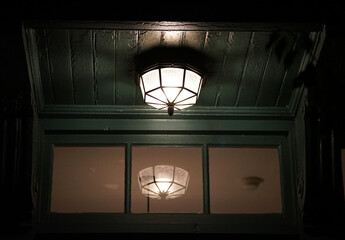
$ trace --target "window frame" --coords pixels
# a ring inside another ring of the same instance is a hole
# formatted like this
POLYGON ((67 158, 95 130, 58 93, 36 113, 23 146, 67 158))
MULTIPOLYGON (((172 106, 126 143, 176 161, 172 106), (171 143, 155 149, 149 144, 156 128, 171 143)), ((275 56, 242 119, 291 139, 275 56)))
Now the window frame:
MULTIPOLYGON (((168 232, 191 233, 197 232, 208 233, 241 233, 298 234, 298 212, 296 200, 295 164, 294 159, 292 155, 294 151, 292 141, 292 125, 286 121, 285 124, 268 122, 263 125, 264 131, 258 127, 246 132, 248 125, 242 125, 242 131, 239 125, 231 126, 232 121, 227 121, 225 126, 221 120, 216 130, 207 130, 211 121, 189 120, 185 122, 198 125, 198 129, 187 128, 180 122, 172 128, 169 121, 158 124, 165 125, 163 129, 156 125, 153 129, 140 126, 136 130, 133 124, 133 130, 122 130, 127 127, 128 121, 122 120, 123 125, 114 130, 108 131, 93 129, 84 125, 79 125, 79 129, 73 125, 66 129, 61 129, 62 125, 47 119, 42 126, 41 137, 44 144, 38 166, 39 185, 38 200, 38 207, 36 211, 36 233, 51 233, 56 232, 79 233, 91 232, 100 233, 127 233, 150 232, 161 233, 168 232), (125 146, 125 178, 125 213, 49 213, 53 154, 54 145, 75 146, 125 146), (166 214, 162 213, 134 214, 130 213, 131 169, 131 150, 134 145, 156 145, 202 146, 204 195, 204 214, 190 213, 166 214), (282 214, 210 214, 209 184, 208 169, 208 146, 259 147, 277 147, 279 152, 279 158, 282 200, 282 214)), ((61 120, 63 124, 66 120, 61 120)))

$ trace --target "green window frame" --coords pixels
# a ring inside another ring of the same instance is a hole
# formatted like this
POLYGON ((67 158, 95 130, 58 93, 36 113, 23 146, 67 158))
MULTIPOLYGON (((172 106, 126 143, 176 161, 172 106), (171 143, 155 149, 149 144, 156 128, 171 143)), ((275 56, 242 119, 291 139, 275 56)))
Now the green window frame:
MULTIPOLYGON (((225 125, 218 125, 219 130, 205 131, 210 122, 189 121, 198 125, 198 129, 185 129, 181 131, 178 126, 172 129, 168 122, 164 122, 165 130, 156 125, 151 129, 135 129, 135 120, 132 126, 134 130, 124 130, 126 120, 122 121, 123 125, 117 125, 110 131, 91 129, 80 123, 77 130, 74 125, 63 130, 65 120, 61 120, 61 125, 48 119, 43 125, 41 136, 43 143, 42 154, 38 162, 38 179, 39 185, 38 204, 39 208, 36 212, 36 219, 37 233, 69 232, 78 233, 85 233, 90 231, 98 233, 162 233, 166 232, 185 233, 241 233, 298 234, 298 213, 296 188, 294 151, 293 136, 293 128, 291 124, 271 123, 265 124, 263 130, 259 128, 255 131, 243 131, 238 125, 234 127, 231 121, 227 121, 225 125), (50 201, 53 157, 53 147, 62 145, 67 146, 125 146, 125 213, 50 213, 50 201), (198 146, 202 148, 203 183, 203 213, 153 213, 145 213, 135 214, 131 213, 131 169, 132 147, 137 145, 172 146, 198 146), (208 166, 208 149, 215 146, 228 147, 269 147, 278 148, 281 184, 282 213, 252 214, 210 214, 210 196, 208 166)), ((95 125, 88 125, 97 128, 97 120, 95 125)), ((243 129, 249 127, 242 125, 243 129)), ((104 125, 100 123, 99 128, 104 125)))

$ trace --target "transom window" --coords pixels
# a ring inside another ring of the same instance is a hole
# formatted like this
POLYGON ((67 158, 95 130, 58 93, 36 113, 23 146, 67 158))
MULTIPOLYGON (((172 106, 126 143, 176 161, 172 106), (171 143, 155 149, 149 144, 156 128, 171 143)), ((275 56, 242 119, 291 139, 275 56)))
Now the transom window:
MULTIPOLYGON (((123 213, 125 209, 125 146, 55 146, 54 153, 50 211, 60 213, 96 212, 111 213, 123 213)), ((132 147, 131 160, 132 169, 131 178, 131 213, 203 213, 203 179, 202 146, 153 146, 141 145, 132 147), (176 191, 183 189, 183 194, 177 198, 169 199, 147 197, 161 184, 167 188, 174 188, 172 182, 175 171, 171 171, 172 179, 166 179, 161 183, 153 182, 153 190, 147 189, 147 193, 143 192, 138 181, 140 171, 146 169, 151 170, 156 166, 156 174, 151 181, 159 179, 159 170, 168 165, 171 170, 178 168, 184 170, 188 173, 188 180, 184 189, 176 185, 176 191)), ((278 148, 240 147, 217 147, 213 146, 208 148, 210 205, 210 212, 231 214, 246 213, 282 213, 278 148)))
POLYGON ((97 226, 95 231, 128 232, 138 231, 143 232, 184 232, 213 232, 215 228, 219 232, 255 232, 259 231, 271 232, 274 225, 274 231, 281 232, 298 230, 295 224, 297 216, 294 191, 293 168, 288 137, 279 135, 233 135, 135 134, 46 134, 44 152, 42 157, 40 205, 38 232, 54 232, 74 226, 77 232, 87 231, 87 225, 97 226), (148 189, 154 191, 159 189, 163 192, 149 198, 148 189), (155 172, 150 181, 144 180, 148 172, 155 172), (167 197, 168 192, 176 194, 172 197, 167 197), (257 227, 248 229, 248 224, 257 227), (164 175, 158 175, 163 168, 164 175), (146 187, 143 191, 141 183, 146 187))

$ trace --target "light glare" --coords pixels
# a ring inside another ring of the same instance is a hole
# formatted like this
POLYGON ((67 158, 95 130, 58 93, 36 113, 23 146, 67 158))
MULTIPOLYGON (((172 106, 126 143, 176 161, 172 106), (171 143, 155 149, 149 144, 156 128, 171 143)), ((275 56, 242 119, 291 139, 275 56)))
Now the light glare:
POLYGON ((168 108, 180 110, 195 105, 202 85, 202 77, 197 73, 188 69, 176 67, 164 67, 151 70, 143 74, 140 82, 140 86, 144 99, 145 103, 158 109, 162 109, 161 103, 163 104, 168 108))

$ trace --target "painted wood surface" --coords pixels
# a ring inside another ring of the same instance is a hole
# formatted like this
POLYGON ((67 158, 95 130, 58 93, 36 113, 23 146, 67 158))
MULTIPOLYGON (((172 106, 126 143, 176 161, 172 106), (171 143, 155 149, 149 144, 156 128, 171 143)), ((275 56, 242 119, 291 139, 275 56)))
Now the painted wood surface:
MULTIPOLYGON (((159 24, 144 30, 140 24, 114 27, 107 25, 102 28, 98 25, 83 25, 63 24, 53 27, 49 24, 43 27, 27 26, 26 31, 26 45, 35 47, 36 52, 27 47, 27 53, 30 57, 32 66, 38 68, 39 75, 32 71, 32 80, 39 93, 37 97, 43 96, 41 108, 53 112, 63 105, 71 113, 74 108, 81 106, 85 107, 104 106, 120 107, 124 106, 151 109, 143 103, 140 90, 137 84, 137 75, 135 71, 134 60, 137 55, 153 47, 186 47, 198 51, 211 59, 206 80, 195 109, 211 108, 216 111, 223 108, 227 108, 235 111, 239 108, 246 108, 248 113, 255 111, 259 108, 284 109, 290 113, 295 111, 295 106, 291 103, 298 102, 302 86, 296 84, 297 79, 309 62, 316 59, 315 52, 322 47, 320 30, 315 32, 286 30, 280 31, 276 29, 256 30, 252 28, 235 29, 232 32, 226 24, 223 28, 214 26, 208 29, 201 26, 183 28, 177 24, 166 25, 162 24, 160 29, 159 24)), ((94 112, 90 107, 89 112, 94 112)))

